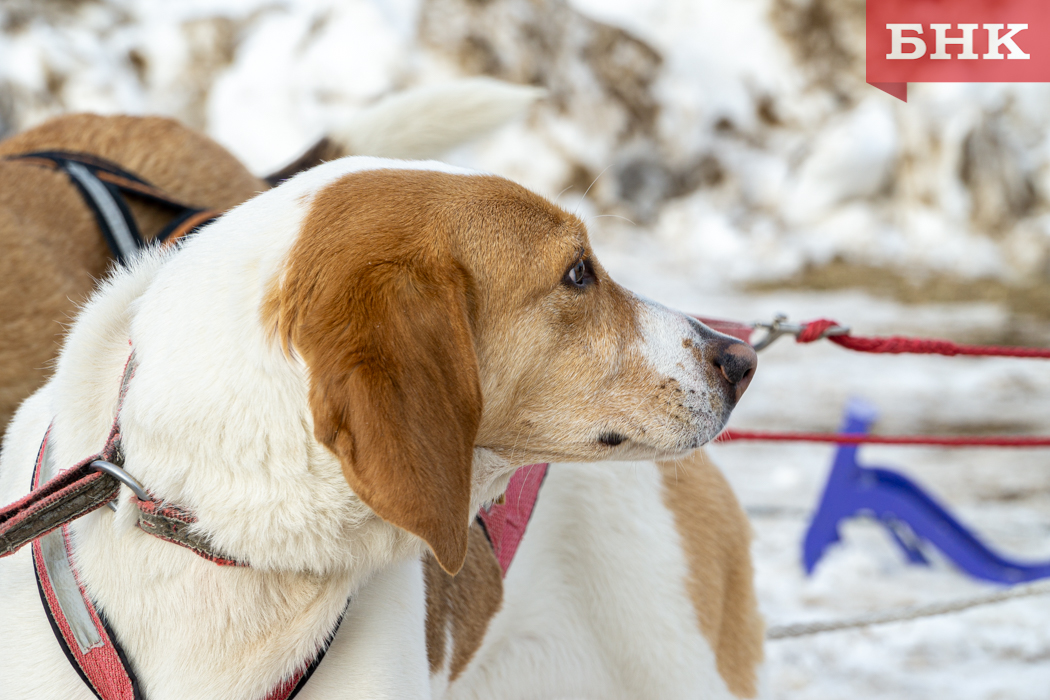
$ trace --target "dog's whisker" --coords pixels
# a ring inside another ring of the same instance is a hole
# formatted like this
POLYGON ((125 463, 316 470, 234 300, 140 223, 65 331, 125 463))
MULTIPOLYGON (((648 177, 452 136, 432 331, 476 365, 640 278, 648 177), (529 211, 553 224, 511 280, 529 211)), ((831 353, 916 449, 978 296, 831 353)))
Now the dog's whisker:
POLYGON ((612 165, 610 164, 597 175, 588 187, 577 204, 576 210, 574 210, 574 215, 578 211, 579 205, 583 200, 585 200, 590 191, 597 182, 598 180, 612 165))
POLYGON ((635 226, 638 226, 638 224, 632 220, 626 217, 620 215, 614 214, 603 214, 601 215, 596 215, 588 218, 588 220, 592 219, 603 218, 616 218, 621 219, 635 226))

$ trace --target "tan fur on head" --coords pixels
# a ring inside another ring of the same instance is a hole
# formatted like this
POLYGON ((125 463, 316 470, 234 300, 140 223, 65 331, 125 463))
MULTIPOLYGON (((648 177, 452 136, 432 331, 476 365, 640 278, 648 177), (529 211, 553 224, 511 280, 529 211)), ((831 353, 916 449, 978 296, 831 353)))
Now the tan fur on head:
MULTIPOLYGON (((428 171, 377 170, 346 175, 318 194, 282 274, 282 282, 264 310, 265 321, 307 362, 310 378, 310 401, 317 438, 339 457, 349 485, 380 517, 424 539, 445 571, 456 573, 466 556, 471 493, 471 469, 482 417, 481 376, 507 384, 519 363, 479 372, 477 349, 504 342, 503 332, 521 306, 535 307, 538 295, 521 280, 533 281, 546 294, 558 286, 565 268, 586 244, 579 223, 544 200, 499 177, 458 176, 428 171)), ((516 392, 512 383, 489 391, 494 400, 516 392)), ((530 365, 541 356, 532 348, 525 353, 530 365)))

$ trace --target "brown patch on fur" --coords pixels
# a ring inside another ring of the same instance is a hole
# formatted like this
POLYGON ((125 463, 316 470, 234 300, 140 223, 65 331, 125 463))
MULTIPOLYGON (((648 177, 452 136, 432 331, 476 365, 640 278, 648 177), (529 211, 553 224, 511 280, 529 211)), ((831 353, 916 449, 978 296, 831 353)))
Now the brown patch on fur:
MULTIPOLYGON (((646 436, 640 424, 656 413, 680 432, 690 417, 667 396, 639 401, 659 380, 641 353, 634 298, 611 281, 593 258, 580 221, 516 184, 496 177, 452 175, 430 171, 380 170, 349 174, 324 189, 317 197, 285 269, 278 300, 266 302, 263 321, 308 362, 317 438, 341 458, 350 487, 381 517, 424 538, 449 572, 457 571, 466 549, 470 476, 474 446, 488 447, 513 464, 568 458, 603 458, 610 448, 597 441, 605 429, 638 439, 646 436), (581 254, 592 260, 596 283, 583 291, 562 282, 566 272, 581 254), (611 406, 622 407, 624 425, 607 424, 611 406), (608 403, 590 401, 595 392, 606 395, 608 403)), ((672 450, 679 444, 659 434, 672 450)))
POLYGON ((695 608, 700 629, 715 651, 718 671, 732 693, 739 697, 754 697, 757 692, 757 667, 763 657, 764 624, 757 609, 750 552, 751 531, 749 523, 732 490, 719 470, 709 461, 700 449, 684 459, 658 462, 664 485, 664 501, 673 514, 688 564, 689 574, 686 586, 695 608))
POLYGON ((427 614, 426 619, 426 633, 428 660, 431 674, 436 673, 445 663, 448 644, 451 636, 452 654, 449 663, 450 681, 454 681, 466 667, 481 644, 490 621, 502 606, 502 584, 501 569, 481 528, 475 523, 470 529, 467 555, 463 568, 454 576, 448 575, 431 555, 424 557, 427 614))
MULTIPOLYGON (((19 403, 45 381, 65 327, 112 260, 92 215, 66 174, 23 163, 3 162, 3 156, 38 150, 63 150, 87 152, 112 161, 170 193, 175 198, 197 207, 226 210, 268 187, 249 173, 231 154, 211 140, 169 119, 75 115, 54 119, 38 127, 0 142, 0 279, 0 326, 5 330, 0 336, 0 428, 5 425, 19 403)), ((145 238, 152 239, 170 219, 170 210, 129 198, 129 206, 145 238)))

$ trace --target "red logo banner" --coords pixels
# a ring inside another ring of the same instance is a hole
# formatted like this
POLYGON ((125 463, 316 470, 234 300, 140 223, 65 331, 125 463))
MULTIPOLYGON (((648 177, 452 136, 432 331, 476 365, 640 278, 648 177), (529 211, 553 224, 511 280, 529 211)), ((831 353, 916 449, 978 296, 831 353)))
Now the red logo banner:
POLYGON ((907 82, 1050 82, 1050 0, 866 0, 866 79, 868 83, 907 102, 907 82))

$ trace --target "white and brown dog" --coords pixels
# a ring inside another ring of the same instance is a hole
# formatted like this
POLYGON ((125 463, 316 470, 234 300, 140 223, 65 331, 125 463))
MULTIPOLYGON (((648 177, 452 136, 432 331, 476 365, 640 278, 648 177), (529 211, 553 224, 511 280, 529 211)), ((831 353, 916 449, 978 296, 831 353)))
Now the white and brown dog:
MULTIPOLYGON (((71 545, 81 584, 107 618, 137 674, 144 699, 258 699, 313 656, 346 612, 326 657, 298 697, 721 697, 753 695, 762 633, 752 593, 746 522, 722 478, 696 455, 678 463, 565 464, 683 457, 718 434, 754 372, 751 347, 622 289, 600 268, 580 220, 505 179, 434 163, 348 158, 323 164, 235 208, 174 251, 148 254, 108 279, 71 328, 52 379, 20 407, 6 435, 0 468, 0 503, 24 496, 46 430, 56 465, 71 465, 101 449, 113 423, 130 340, 135 366, 119 415, 125 466, 157 499, 193 511, 198 534, 248 567, 222 567, 133 527, 138 510, 125 488, 115 512, 99 509, 73 523, 71 545), (450 575, 479 550, 468 534, 477 509, 499 496, 518 465, 554 463, 500 603, 474 606, 466 579, 423 570, 425 548, 450 575), (425 580, 431 581, 432 614, 428 623, 425 580)), ((0 562, 0 687, 5 698, 92 698, 55 641, 38 595, 27 547, 0 562)))

